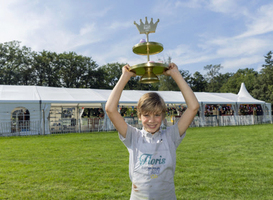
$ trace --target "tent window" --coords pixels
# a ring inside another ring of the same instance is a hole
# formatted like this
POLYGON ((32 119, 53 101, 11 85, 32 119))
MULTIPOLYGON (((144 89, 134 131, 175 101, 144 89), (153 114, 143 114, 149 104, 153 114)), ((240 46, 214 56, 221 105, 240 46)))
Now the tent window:
POLYGON ((12 128, 13 131, 14 129, 14 132, 26 131, 29 130, 30 123, 30 115, 29 110, 23 107, 18 107, 14 109, 11 114, 12 128))
POLYGON ((72 132, 75 131, 75 126, 77 125, 76 114, 76 108, 74 107, 51 107, 50 112, 50 122, 51 132, 57 132, 68 131, 72 132))

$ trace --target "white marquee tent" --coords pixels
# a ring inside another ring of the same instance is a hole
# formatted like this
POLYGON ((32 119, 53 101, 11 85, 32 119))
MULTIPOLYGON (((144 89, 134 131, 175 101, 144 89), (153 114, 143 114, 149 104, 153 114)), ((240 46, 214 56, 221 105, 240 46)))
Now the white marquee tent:
MULTIPOLYGON (((30 116, 30 121, 40 121, 41 125, 41 129, 43 133, 49 133, 46 127, 48 127, 48 118, 51 106, 65 106, 78 107, 81 114, 81 108, 96 107, 102 107, 104 110, 105 104, 111 91, 111 90, 98 89, 58 88, 54 87, 32 86, 4 85, 0 85, 0 123, 5 122, 10 122, 12 111, 16 108, 23 107, 29 110, 30 116)), ((206 104, 229 104, 234 105, 235 111, 239 104, 261 104, 264 110, 266 106, 271 114, 271 105, 266 103, 266 102, 255 99, 249 94, 245 87, 244 83, 242 83, 241 88, 238 94, 228 93, 220 93, 194 92, 200 104, 200 113, 203 113, 206 104)), ((136 105, 140 96, 149 91, 133 90, 124 90, 120 100, 120 105, 136 105)), ((181 92, 177 91, 156 91, 161 95, 167 104, 184 104, 185 102, 181 92)), ((104 126, 108 126, 109 122, 107 115, 104 121, 104 126)))

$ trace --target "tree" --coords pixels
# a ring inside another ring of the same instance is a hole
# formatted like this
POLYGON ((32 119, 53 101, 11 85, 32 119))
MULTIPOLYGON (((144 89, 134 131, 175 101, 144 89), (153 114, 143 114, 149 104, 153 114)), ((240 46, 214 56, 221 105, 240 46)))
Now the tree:
POLYGON ((214 78, 214 88, 215 92, 221 92, 221 88, 229 79, 229 78, 233 76, 233 73, 226 73, 224 74, 220 74, 214 78))
POLYGON ((190 79, 190 84, 193 91, 198 92, 204 92, 207 85, 207 82, 204 77, 200 72, 196 71, 190 79))
POLYGON ((31 77, 32 79, 32 69, 31 65, 32 59, 32 54, 31 49, 24 46, 21 49, 20 45, 20 41, 12 41, 11 42, 7 42, 3 44, 1 42, 0 45, 0 73, 1 71, 0 78, 0 84, 16 85, 21 84, 28 84, 32 82, 31 77))
POLYGON ((100 67, 104 72, 107 75, 104 79, 108 86, 108 88, 112 88, 111 89, 115 86, 119 79, 122 73, 122 68, 125 64, 115 62, 117 63, 107 63, 107 64, 100 67))
POLYGON ((60 78, 62 86, 68 88, 82 88, 87 86, 88 78, 90 78, 91 70, 95 70, 97 67, 96 63, 89 57, 78 55, 74 52, 68 52, 70 53, 63 52, 65 53, 59 54, 60 72, 61 73, 60 78))
POLYGON ((43 51, 35 54, 34 59, 34 63, 33 65, 35 70, 35 74, 37 81, 36 80, 36 85, 44 86, 61 87, 60 76, 60 64, 58 55, 54 52, 45 51, 45 50, 43 51))
POLYGON ((19 71, 20 77, 18 84, 21 85, 34 85, 36 82, 35 72, 34 63, 34 57, 35 53, 31 51, 31 49, 25 46, 23 46, 21 50, 21 57, 20 55, 21 62, 19 67, 19 71))
MULTIPOLYGON (((159 84, 158 90, 161 91, 180 91, 180 90, 176 83, 172 78, 173 77, 163 75, 158 79, 160 79, 159 84)), ((189 85, 191 77, 191 76, 188 70, 179 70, 179 71, 185 80, 189 85)))
POLYGON ((265 63, 266 64, 262 65, 262 68, 255 82, 253 91, 252 93, 254 98, 255 98, 269 102, 272 104, 273 104, 273 57, 272 59, 273 52, 271 51, 269 51, 265 57, 265 63))
MULTIPOLYGON (((160 77, 159 75, 159 79, 158 90, 161 91, 180 91, 180 90, 175 81, 169 76, 161 75, 160 77)), ((187 83, 189 84, 190 82, 191 75, 188 70, 179 70, 179 71, 187 83)), ((164 59, 159 59, 159 60, 167 65, 168 65, 172 62, 172 58, 169 56, 167 59, 163 58, 164 59)))
POLYGON ((258 75, 258 72, 254 71, 254 69, 251 69, 247 68, 245 69, 239 69, 235 74, 231 75, 227 82, 223 84, 220 90, 220 92, 229 92, 237 94, 238 93, 242 83, 244 82, 246 87, 250 93, 251 93, 254 88, 254 82, 258 75))
POLYGON ((95 69, 89 66, 85 75, 84 76, 83 80, 84 82, 84 87, 87 88, 107 89, 109 89, 109 86, 105 79, 106 76, 107 78, 107 73, 104 72, 103 69, 102 69, 98 67, 95 69))
POLYGON ((208 80, 209 81, 213 80, 212 79, 220 74, 220 71, 223 67, 220 65, 222 64, 216 65, 209 64, 211 65, 206 65, 204 68, 204 70, 207 70, 206 77, 208 80))
POLYGON ((17 41, 13 41, 11 42, 7 42, 3 44, 2 43, 0 47, 1 49, 1 84, 16 85, 18 81, 19 77, 18 71, 19 71, 18 55, 20 50, 19 47, 20 47, 20 43, 17 41))
POLYGON ((208 65, 203 68, 208 71, 205 76, 206 76, 207 84, 208 82, 207 86, 206 91, 211 92, 219 92, 220 89, 223 82, 222 78, 226 78, 223 80, 225 80, 229 77, 226 75, 221 75, 220 70, 222 68, 223 68, 220 64, 218 65, 208 65))

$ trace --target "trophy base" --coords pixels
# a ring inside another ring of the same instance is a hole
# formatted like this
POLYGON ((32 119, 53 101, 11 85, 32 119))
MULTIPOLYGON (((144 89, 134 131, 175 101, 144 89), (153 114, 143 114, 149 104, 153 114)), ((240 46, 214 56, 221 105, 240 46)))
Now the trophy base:
POLYGON ((163 74, 163 72, 167 70, 168 66, 167 64, 150 62, 146 62, 148 63, 143 63, 135 65, 130 68, 130 71, 132 71, 138 75, 142 76, 140 80, 141 83, 149 84, 151 83, 155 83, 159 81, 157 75, 163 74))

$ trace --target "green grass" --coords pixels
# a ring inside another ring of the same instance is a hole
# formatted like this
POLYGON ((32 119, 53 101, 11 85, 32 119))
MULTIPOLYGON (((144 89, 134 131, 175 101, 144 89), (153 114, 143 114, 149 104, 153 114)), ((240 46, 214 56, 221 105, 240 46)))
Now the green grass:
MULTIPOLYGON (((90 133, 21 137, 0 137, 0 199, 129 199, 131 189, 131 185, 128 174, 128 152, 118 137, 116 132, 103 132, 99 133, 90 133)), ((177 151, 177 161, 175 177, 177 199, 273 199, 273 124, 265 125, 230 127, 220 127, 190 128, 177 151)))

